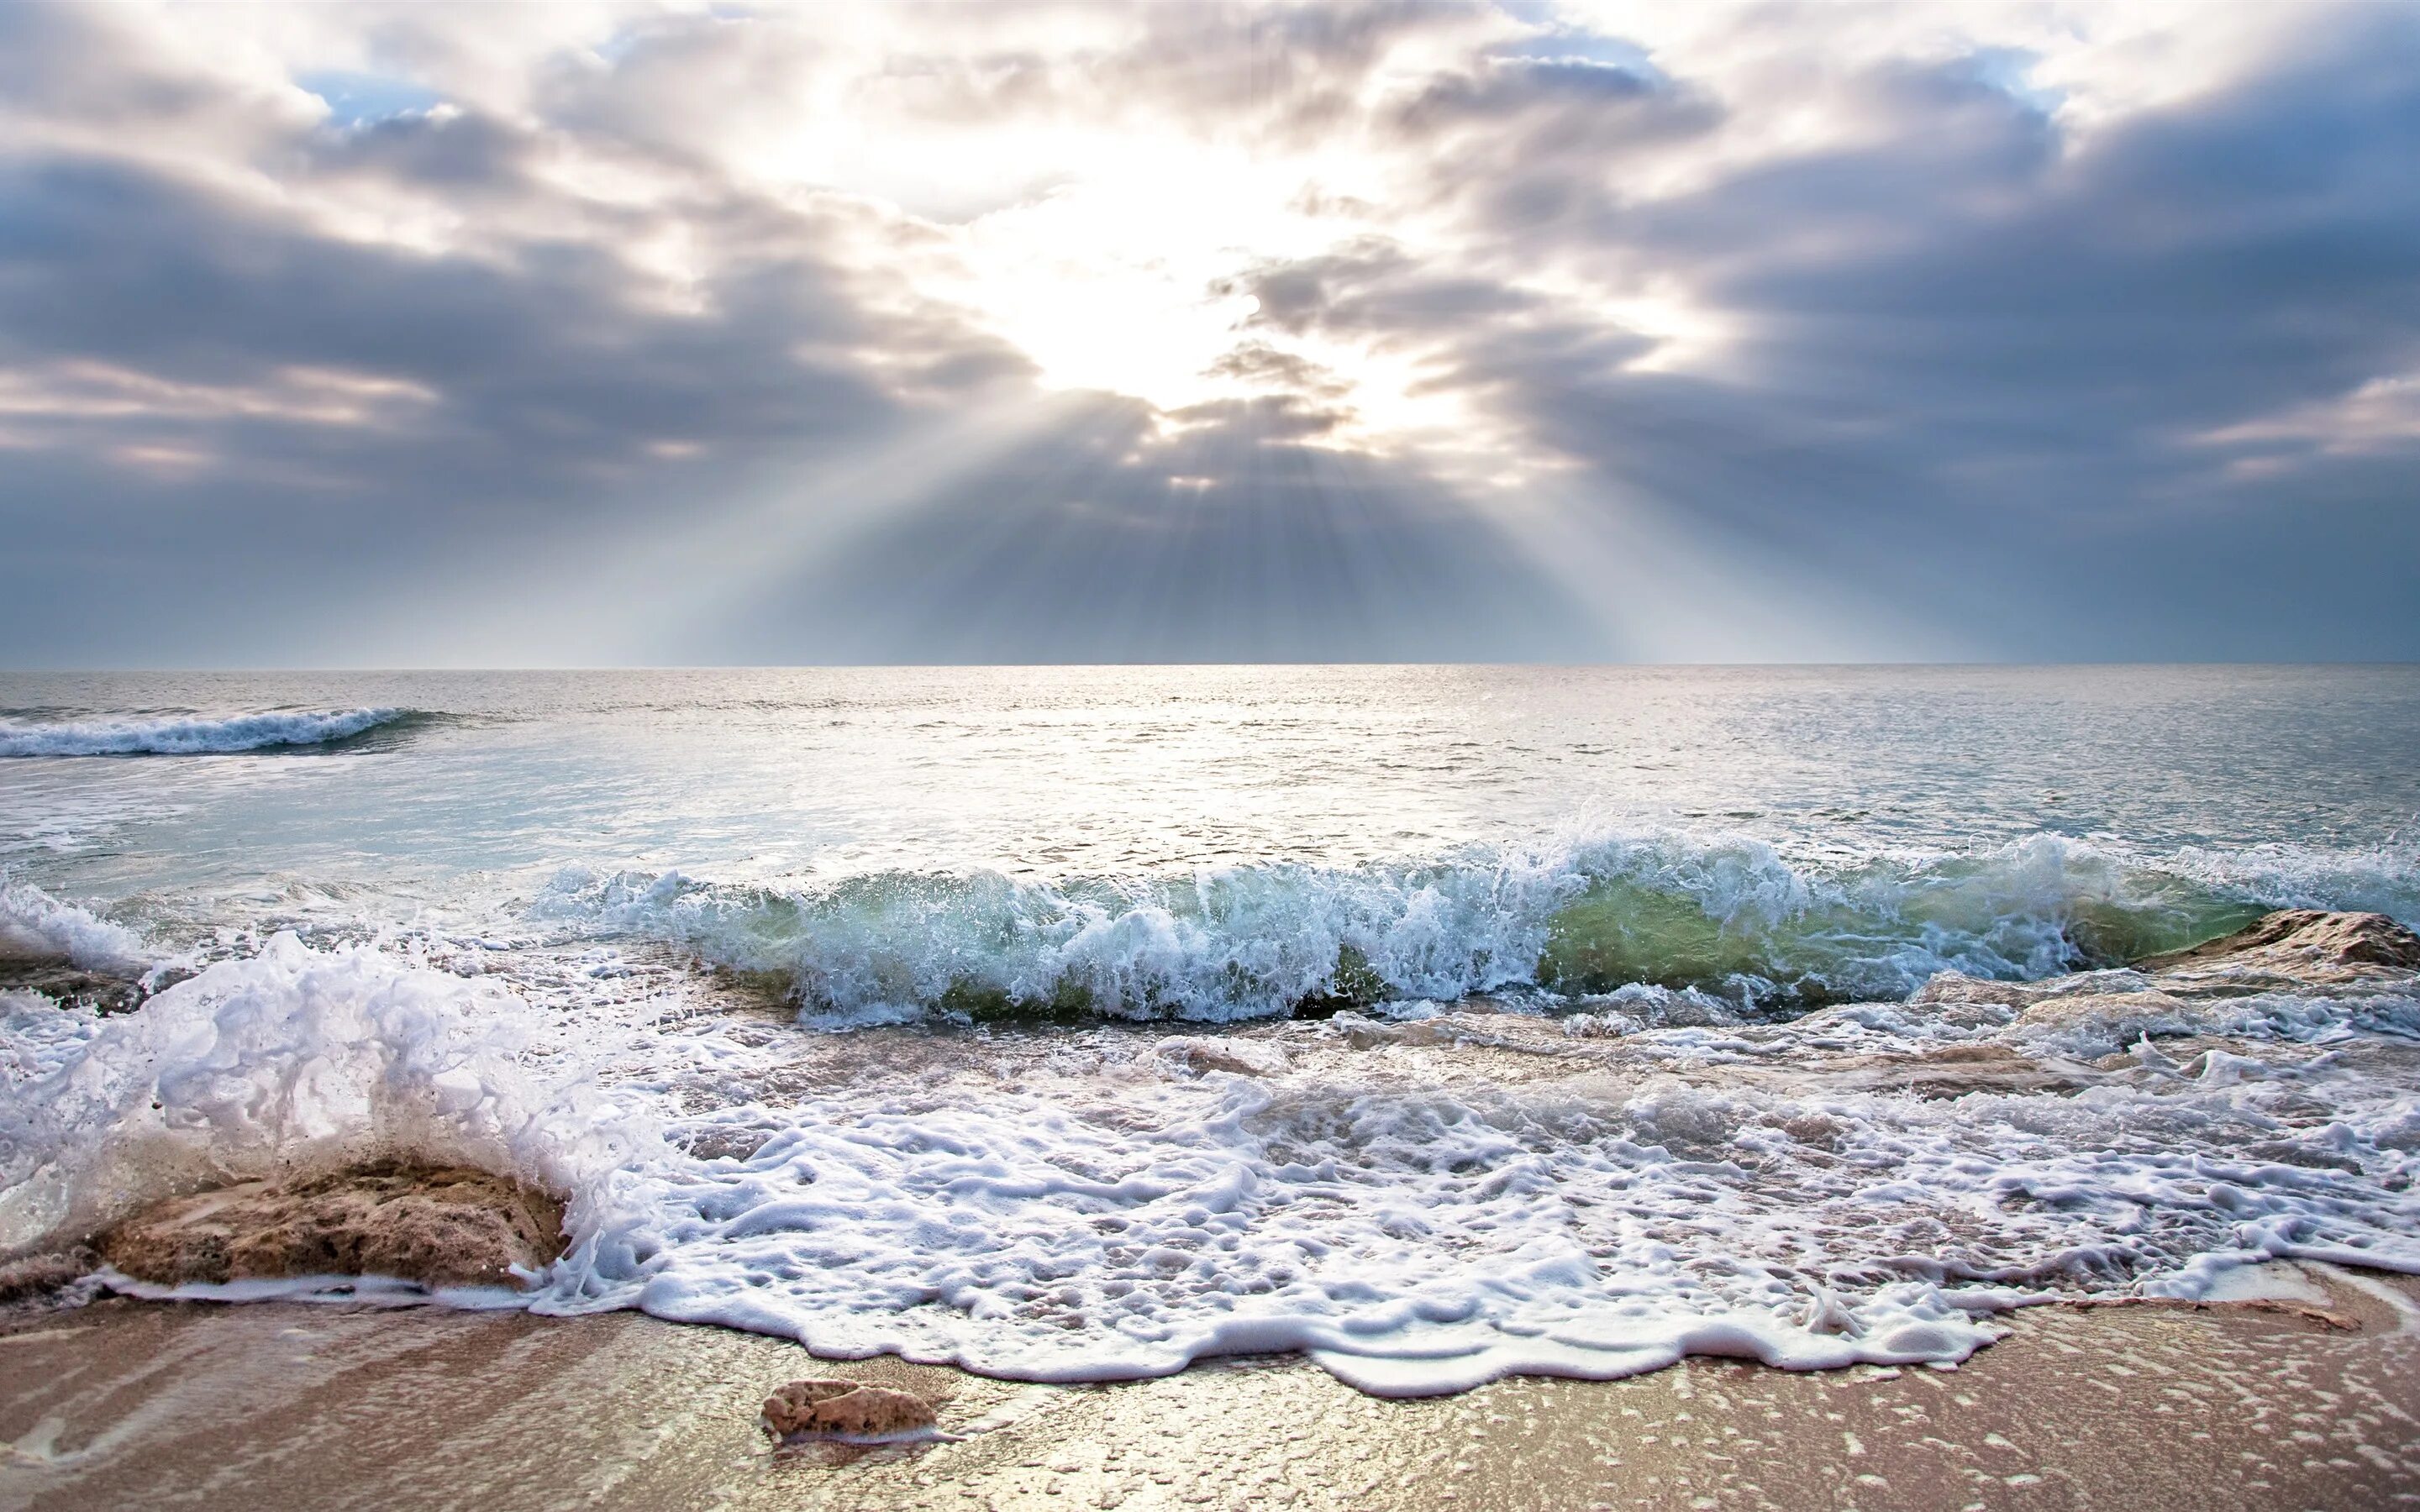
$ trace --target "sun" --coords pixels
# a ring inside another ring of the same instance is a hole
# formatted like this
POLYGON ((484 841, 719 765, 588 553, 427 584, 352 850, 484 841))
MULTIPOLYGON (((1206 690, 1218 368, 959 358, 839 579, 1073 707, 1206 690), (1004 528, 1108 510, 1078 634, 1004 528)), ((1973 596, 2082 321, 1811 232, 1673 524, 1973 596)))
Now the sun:
POLYGON ((1216 370, 1221 357, 1250 337, 1259 301, 1235 287, 1255 267, 1317 254, 1339 231, 1291 206, 1295 176, 1281 167, 1252 163, 1238 153, 1163 143, 1140 154, 1106 142, 1082 177, 1029 201, 975 218, 960 239, 969 280, 963 294, 986 321, 1032 359, 1046 386, 1127 393, 1167 411, 1250 392, 1251 384, 1216 370))

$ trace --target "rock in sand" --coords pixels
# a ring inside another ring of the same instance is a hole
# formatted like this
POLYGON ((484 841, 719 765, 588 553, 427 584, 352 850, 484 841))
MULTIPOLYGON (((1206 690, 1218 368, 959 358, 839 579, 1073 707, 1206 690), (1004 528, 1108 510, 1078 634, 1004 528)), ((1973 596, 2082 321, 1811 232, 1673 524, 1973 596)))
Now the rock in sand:
POLYGON ((779 1440, 806 1435, 839 1435, 852 1437, 883 1437, 932 1427, 936 1421, 935 1407, 923 1397, 904 1391, 837 1379, 801 1379, 779 1388, 764 1400, 760 1420, 766 1430, 779 1440))
POLYGON ((431 1285, 515 1285, 514 1267, 541 1270, 563 1252, 562 1205, 555 1197, 514 1180, 476 1169, 383 1163, 317 1176, 243 1183, 160 1203, 114 1228, 97 1243, 102 1258, 129 1276, 161 1286, 314 1275, 379 1275, 431 1285))

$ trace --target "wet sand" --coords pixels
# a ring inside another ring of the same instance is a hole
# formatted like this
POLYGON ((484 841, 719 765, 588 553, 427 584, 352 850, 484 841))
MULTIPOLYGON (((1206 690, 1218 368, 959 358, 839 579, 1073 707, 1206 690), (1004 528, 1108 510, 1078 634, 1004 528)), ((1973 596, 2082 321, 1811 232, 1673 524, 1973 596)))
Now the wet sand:
POLYGON ((1704 1359, 1623 1382, 1510 1380, 1450 1398, 1394 1402, 1362 1396, 1299 1360, 1229 1360, 1158 1381, 1077 1388, 1022 1386, 885 1360, 834 1365, 779 1341, 622 1314, 581 1319, 313 1304, 101 1304, 17 1319, 0 1337, 0 1504, 11 1509, 356 1507, 914 1508, 1063 1507, 1887 1507, 2362 1508, 2420 1504, 2420 1342, 2411 1281, 2325 1278, 2347 1330, 2290 1312, 2133 1307, 2028 1309, 2010 1336, 1957 1371, 1869 1369, 1806 1375, 1704 1359), (753 1423, 757 1401, 783 1380, 848 1375, 942 1396, 941 1425, 962 1441, 914 1447, 770 1449, 753 1423))

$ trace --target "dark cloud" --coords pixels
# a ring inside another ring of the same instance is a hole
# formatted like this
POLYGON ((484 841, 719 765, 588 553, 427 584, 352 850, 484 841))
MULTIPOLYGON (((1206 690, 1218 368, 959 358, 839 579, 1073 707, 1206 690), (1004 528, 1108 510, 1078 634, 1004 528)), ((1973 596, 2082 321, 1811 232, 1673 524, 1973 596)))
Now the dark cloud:
POLYGON ((233 81, 179 66, 173 51, 132 23, 132 8, 30 4, 0 7, 0 119, 21 128, 28 122, 51 122, 90 131, 177 131, 240 142, 257 131, 278 108, 259 79, 233 81))
POLYGON ((528 135, 483 115, 422 110, 379 118, 336 131, 315 133, 302 144, 304 158, 314 175, 356 177, 422 193, 447 195, 454 205, 477 204, 528 190, 533 145, 528 135))
POLYGON ((1546 227, 1625 201, 1624 176, 1647 156, 1705 136, 1722 123, 1726 113, 1708 94, 1639 64, 1605 62, 1582 57, 1482 58, 1472 71, 1441 74, 1399 106, 1386 124, 1389 135, 1423 159, 1435 198, 1466 200, 1481 221, 1500 231, 1546 227))
POLYGON ((1335 401, 1348 396, 1351 386, 1331 369, 1304 357, 1258 341, 1245 341, 1221 355, 1208 371, 1220 376, 1240 378, 1280 388, 1301 398, 1335 401))
MULTIPOLYGON (((700 292, 701 313, 651 308, 648 292, 608 247, 572 239, 516 241, 504 255, 435 255, 328 236, 123 164, 54 161, 0 176, 0 349, 13 364, 85 359, 194 384, 256 385, 291 367, 332 369, 423 386, 437 396, 403 439, 370 425, 349 439, 372 450, 402 439, 437 450, 434 464, 449 471, 486 461, 524 485, 613 462, 660 440, 749 445, 822 428, 854 431, 892 406, 868 377, 834 354, 900 333, 870 325, 842 292, 846 281, 802 250, 728 262, 700 292)), ((744 237, 752 208, 732 207, 720 218, 744 237)))

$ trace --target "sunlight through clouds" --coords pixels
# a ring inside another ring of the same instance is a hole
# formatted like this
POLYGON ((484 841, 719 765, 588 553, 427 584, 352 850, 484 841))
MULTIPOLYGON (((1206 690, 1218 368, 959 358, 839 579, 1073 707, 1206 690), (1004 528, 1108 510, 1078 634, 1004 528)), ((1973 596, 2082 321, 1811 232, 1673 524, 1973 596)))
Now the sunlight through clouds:
POLYGON ((2420 369, 2420 192, 2411 175, 2420 23, 2395 8, 2001 5, 1738 7, 1575 0, 1569 4, 561 6, 17 6, 0 16, 0 442, 8 452, 0 615, 39 656, 84 657, 62 596, 80 573, 213 562, 194 589, 111 634, 243 659, 271 642, 222 605, 276 601, 307 617, 337 555, 383 563, 345 654, 443 663, 503 640, 544 659, 584 655, 543 606, 612 601, 617 658, 1187 657, 1270 645, 1290 656, 2055 656, 2085 642, 2149 655, 2270 654, 2205 586, 2260 567, 2304 601, 2305 655, 2411 649, 2386 579, 2336 584, 2301 510, 2323 507, 2328 529, 2417 546, 2399 486, 2418 456, 2398 377, 2420 369), (458 625, 410 612, 434 593, 467 606, 458 625), (488 585, 498 562, 524 564, 517 603, 488 585), (637 588, 656 562, 682 563, 675 589, 637 588))

